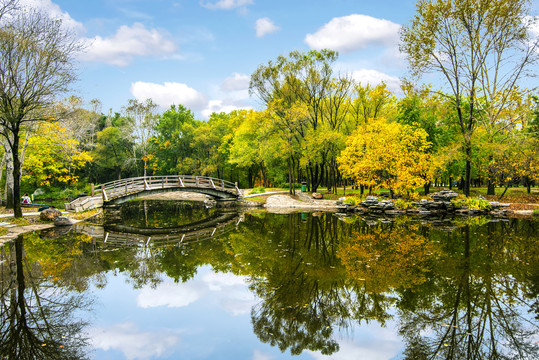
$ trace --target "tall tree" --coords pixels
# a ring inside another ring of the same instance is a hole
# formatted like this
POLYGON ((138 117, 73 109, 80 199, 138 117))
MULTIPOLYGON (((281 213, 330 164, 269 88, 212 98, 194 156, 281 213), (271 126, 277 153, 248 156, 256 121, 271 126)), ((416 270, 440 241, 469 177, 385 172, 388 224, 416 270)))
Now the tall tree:
MULTIPOLYGON (((277 111, 273 115, 285 118, 289 108, 298 108, 298 105, 306 107, 307 113, 306 121, 299 126, 297 122, 293 122, 294 129, 290 129, 300 144, 307 135, 312 139, 318 136, 324 125, 331 129, 338 129, 341 125, 347 111, 346 100, 353 84, 347 79, 334 75, 332 65, 337 59, 338 55, 335 51, 324 49, 319 51, 314 50, 304 53, 293 51, 287 57, 279 56, 275 62, 269 61, 267 65, 260 65, 251 77, 249 91, 251 95, 257 95, 266 105, 279 103, 279 109, 273 106, 277 111)), ((315 148, 309 148, 311 158, 306 160, 305 167, 309 178, 312 191, 316 191, 323 179, 323 175, 328 166, 335 165, 334 157, 330 154, 336 147, 333 143, 328 146, 322 146, 315 148)), ((292 163, 289 169, 294 170, 292 163)))
POLYGON ((401 50, 407 55, 412 73, 417 76, 429 71, 438 72, 445 81, 456 113, 466 160, 464 194, 469 196, 470 192, 473 137, 477 122, 476 109, 479 97, 484 97, 493 108, 487 111, 497 118, 515 90, 519 80, 526 75, 525 69, 537 59, 537 39, 532 39, 529 30, 531 21, 528 15, 530 1, 526 0, 418 0, 416 14, 409 25, 403 27, 401 31, 401 50), (498 94, 503 95, 499 101, 493 101, 498 94))
POLYGON ((144 163, 144 176, 146 176, 147 170, 147 157, 149 152, 150 142, 154 132, 157 116, 155 113, 157 106, 151 99, 148 99, 144 102, 140 102, 135 99, 130 99, 127 106, 123 109, 128 120, 129 128, 128 136, 131 137, 134 145, 133 152, 133 161, 142 160, 144 163))
POLYGON ((57 96, 65 92, 76 77, 73 58, 81 49, 80 43, 76 40, 72 31, 63 26, 61 22, 51 19, 46 15, 31 9, 18 12, 4 22, 0 30, 0 106, 0 131, 12 153, 13 159, 13 183, 14 217, 22 217, 20 202, 20 165, 19 150, 20 134, 24 126, 32 122, 48 120, 54 117, 52 106, 57 96))

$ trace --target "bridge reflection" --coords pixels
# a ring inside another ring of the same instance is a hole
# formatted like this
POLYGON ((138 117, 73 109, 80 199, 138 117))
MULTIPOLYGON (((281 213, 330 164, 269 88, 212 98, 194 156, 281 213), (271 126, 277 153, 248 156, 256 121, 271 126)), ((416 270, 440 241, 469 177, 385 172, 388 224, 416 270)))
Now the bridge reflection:
POLYGON ((73 227, 75 232, 84 234, 92 237, 95 242, 101 241, 108 246, 109 245, 116 247, 140 247, 144 248, 149 247, 156 248, 165 246, 186 244, 194 242, 201 241, 217 237, 235 230, 239 224, 243 219, 243 215, 236 212, 226 212, 215 214, 205 219, 177 227, 159 228, 142 228, 119 224, 101 226, 89 224, 77 224, 73 227))

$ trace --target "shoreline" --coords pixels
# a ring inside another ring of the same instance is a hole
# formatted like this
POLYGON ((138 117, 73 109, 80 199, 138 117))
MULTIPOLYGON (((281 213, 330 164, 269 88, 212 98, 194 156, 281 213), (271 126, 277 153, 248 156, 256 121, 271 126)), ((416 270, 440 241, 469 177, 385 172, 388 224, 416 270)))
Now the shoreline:
MULTIPOLYGON (((298 193, 295 198, 288 194, 285 195, 281 192, 269 192, 271 193, 256 194, 247 198, 260 197, 267 199, 265 203, 244 200, 240 207, 249 208, 261 208, 270 213, 283 214, 287 214, 304 211, 309 212, 332 212, 344 214, 354 214, 382 216, 388 216, 392 217, 400 215, 405 215, 421 217, 441 215, 439 213, 423 214, 405 211, 405 210, 396 213, 372 212, 362 210, 358 212, 341 212, 335 200, 314 199, 305 193, 298 193)), ((16 239, 20 234, 48 229, 56 227, 53 223, 45 224, 44 223, 24 225, 20 225, 5 223, 8 230, 7 234, 0 235, 0 247, 7 242, 16 239)), ((189 193, 182 193, 179 196, 178 193, 171 193, 157 194, 145 197, 146 200, 159 200, 163 201, 170 200, 204 201, 208 198, 204 195, 189 193)), ((500 218, 534 218, 534 210, 517 210, 507 209, 507 213, 500 218)), ((101 213, 95 214, 83 219, 78 219, 68 216, 72 213, 64 213, 74 224, 85 221, 101 213)), ((0 214, 0 218, 5 219, 9 219, 14 214, 0 214)), ((22 216, 39 216, 39 213, 31 212, 27 212, 22 216)), ((467 217, 476 216, 471 214, 459 214, 456 216, 467 217)), ((491 216, 495 218, 501 217, 486 213, 481 215, 491 216)), ((535 206, 539 208, 539 204, 528 204, 535 206)))

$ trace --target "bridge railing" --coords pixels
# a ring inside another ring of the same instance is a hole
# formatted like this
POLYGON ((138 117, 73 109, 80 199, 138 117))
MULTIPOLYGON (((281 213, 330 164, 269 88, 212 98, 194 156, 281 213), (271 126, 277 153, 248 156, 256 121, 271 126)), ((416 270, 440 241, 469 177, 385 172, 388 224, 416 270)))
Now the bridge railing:
POLYGON ((203 188, 214 189, 231 193, 240 196, 241 192, 236 183, 220 179, 210 177, 186 175, 170 175, 166 176, 151 176, 122 179, 98 185, 101 189, 101 193, 104 201, 127 195, 133 193, 145 190, 152 190, 162 188, 187 187, 203 188))

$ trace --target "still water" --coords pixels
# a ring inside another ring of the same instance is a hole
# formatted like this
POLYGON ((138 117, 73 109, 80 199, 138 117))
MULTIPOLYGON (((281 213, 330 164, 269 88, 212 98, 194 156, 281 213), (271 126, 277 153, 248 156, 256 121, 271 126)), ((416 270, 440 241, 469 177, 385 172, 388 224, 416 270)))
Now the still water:
POLYGON ((300 213, 281 215, 257 211, 241 213, 211 209, 190 203, 143 201, 124 205, 119 213, 108 213, 105 226, 77 225, 65 234, 49 231, 25 235, 1 248, 0 269, 0 358, 19 359, 331 359, 537 359, 539 338, 539 221, 519 219, 497 220, 482 218, 429 221, 411 218, 382 219, 338 216, 331 213, 300 213))

